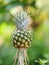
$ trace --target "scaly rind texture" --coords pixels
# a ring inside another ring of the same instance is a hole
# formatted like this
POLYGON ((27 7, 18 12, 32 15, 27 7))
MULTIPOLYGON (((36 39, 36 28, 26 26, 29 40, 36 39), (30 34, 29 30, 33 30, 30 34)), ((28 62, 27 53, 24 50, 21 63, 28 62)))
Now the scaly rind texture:
POLYGON ((31 44, 32 38, 31 40, 31 35, 27 32, 23 30, 16 30, 16 32, 14 32, 13 37, 13 43, 14 47, 19 48, 21 47, 22 49, 22 47, 25 48, 30 46, 31 44))

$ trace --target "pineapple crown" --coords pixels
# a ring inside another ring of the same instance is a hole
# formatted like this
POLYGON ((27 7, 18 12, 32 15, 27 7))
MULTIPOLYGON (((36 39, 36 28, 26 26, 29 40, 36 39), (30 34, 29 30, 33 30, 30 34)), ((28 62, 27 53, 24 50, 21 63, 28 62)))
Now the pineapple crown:
POLYGON ((22 10, 17 10, 16 8, 11 10, 10 11, 13 17, 13 19, 16 24, 17 28, 21 30, 22 28, 22 30, 26 29, 30 20, 30 17, 26 11, 22 10))

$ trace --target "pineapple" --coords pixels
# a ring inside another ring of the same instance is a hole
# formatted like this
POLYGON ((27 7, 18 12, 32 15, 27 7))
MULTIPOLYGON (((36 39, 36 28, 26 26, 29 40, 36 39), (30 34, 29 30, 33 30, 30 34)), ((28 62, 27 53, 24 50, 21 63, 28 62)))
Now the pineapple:
MULTIPOLYGON (((28 48, 31 45, 31 42, 32 42, 31 31, 30 29, 32 29, 32 27, 30 23, 30 16, 26 13, 26 11, 22 10, 17 11, 16 9, 15 10, 13 9, 12 11, 10 11, 13 17, 14 21, 15 21, 17 28, 14 33, 14 32, 12 37, 13 38, 13 45, 15 48, 18 48, 18 51, 16 56, 17 58, 15 60, 13 65, 15 65, 17 59, 18 61, 17 65, 25 65, 25 64, 27 65, 27 62, 26 61, 28 61, 27 50, 26 48, 28 48), (17 56, 17 55, 19 55, 17 56), (14 12, 13 11, 14 11, 14 12), (24 62, 25 61, 25 62, 24 62)), ((29 64, 29 63, 28 63, 29 64)))
POLYGON ((13 35, 13 46, 16 48, 22 47, 20 48, 24 47, 25 48, 30 46, 32 44, 30 44, 32 40, 31 37, 31 36, 27 31, 21 30, 16 30, 16 31, 13 35))
POLYGON ((17 11, 16 9, 14 10, 12 10, 10 11, 16 24, 17 28, 18 29, 14 32, 13 37, 13 46, 17 48, 22 47, 24 47, 25 48, 30 46, 31 44, 31 40, 32 42, 31 37, 30 31, 31 32, 30 30, 32 29, 30 25, 32 25, 30 23, 30 19, 31 19, 29 15, 27 15, 29 14, 25 12, 27 11, 21 10, 17 11))

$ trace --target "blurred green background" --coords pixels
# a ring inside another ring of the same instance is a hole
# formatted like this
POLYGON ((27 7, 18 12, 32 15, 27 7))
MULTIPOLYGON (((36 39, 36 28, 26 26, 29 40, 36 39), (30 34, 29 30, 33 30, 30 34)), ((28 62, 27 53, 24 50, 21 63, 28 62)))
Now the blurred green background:
POLYGON ((12 10, 10 9, 15 7, 18 8, 19 11, 19 8, 23 8, 23 9, 28 11, 26 12, 29 12, 33 20, 33 32, 32 36, 33 36, 32 40, 32 44, 30 48, 29 47, 27 52, 29 57, 30 65, 40 65, 40 63, 34 61, 37 60, 39 61, 39 59, 44 60, 42 59, 47 60, 48 60, 48 62, 44 65, 49 65, 49 4, 49 0, 0 0, 0 65, 13 65, 14 59, 15 54, 17 49, 15 49, 12 45, 12 34, 14 30, 16 27, 14 22, 11 17, 9 11, 12 10))

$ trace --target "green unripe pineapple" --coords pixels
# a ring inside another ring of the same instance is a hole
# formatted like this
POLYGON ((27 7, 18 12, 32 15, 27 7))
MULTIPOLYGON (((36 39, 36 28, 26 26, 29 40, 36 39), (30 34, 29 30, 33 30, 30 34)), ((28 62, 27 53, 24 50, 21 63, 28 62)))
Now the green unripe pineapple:
POLYGON ((30 36, 29 32, 27 32, 24 30, 16 30, 16 32, 14 32, 13 37, 13 46, 17 48, 22 48, 22 47, 26 48, 30 46, 31 44, 32 39, 31 41, 31 34, 30 36))
POLYGON ((30 17, 27 12, 23 10, 19 11, 14 10, 14 13, 12 9, 11 13, 15 22, 15 23, 17 27, 17 29, 15 33, 14 31, 13 38, 13 46, 17 48, 18 48, 22 47, 20 48, 24 47, 25 48, 30 46, 31 44, 31 34, 30 36, 31 30, 29 29, 32 29, 30 25, 30 17))
POLYGON ((30 21, 30 17, 26 11, 23 10, 19 11, 21 10, 17 11, 16 8, 14 11, 14 8, 11 12, 13 19, 16 25, 17 31, 16 29, 13 35, 13 46, 16 48, 18 48, 18 50, 16 54, 16 59, 15 60, 13 65, 15 65, 16 61, 17 58, 18 63, 16 64, 18 65, 25 65, 30 64, 28 62, 27 49, 25 48, 27 48, 31 45, 32 39, 31 35, 32 29, 31 22, 30 21))

